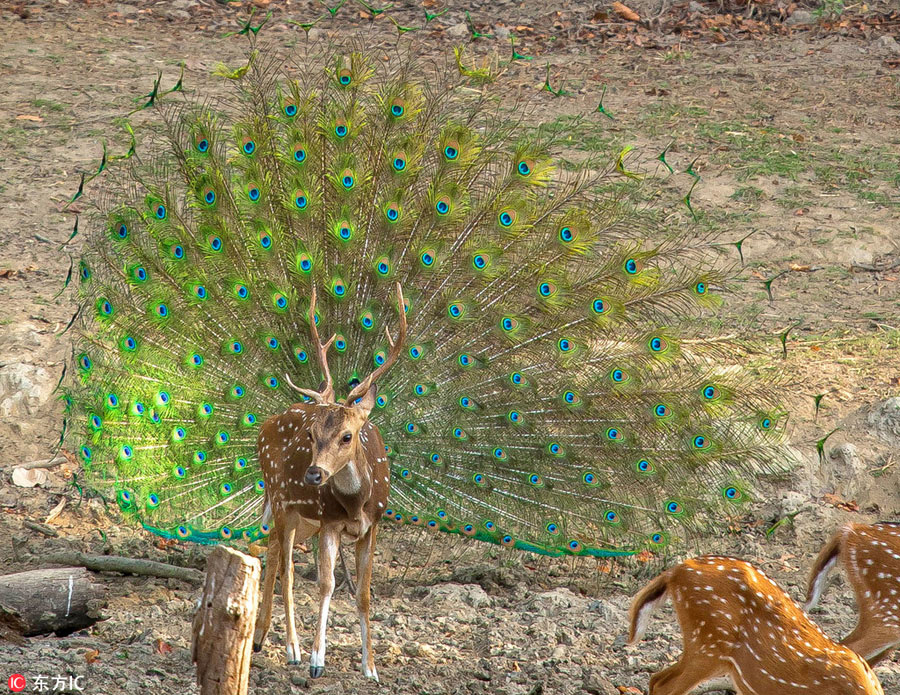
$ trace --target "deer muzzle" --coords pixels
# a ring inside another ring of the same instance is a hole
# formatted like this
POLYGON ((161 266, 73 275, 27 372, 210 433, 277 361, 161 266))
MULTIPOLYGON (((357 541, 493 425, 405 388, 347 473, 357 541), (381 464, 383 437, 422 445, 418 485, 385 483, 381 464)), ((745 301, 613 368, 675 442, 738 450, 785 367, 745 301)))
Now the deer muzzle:
POLYGON ((317 466, 310 466, 307 470, 304 478, 305 484, 313 486, 320 486, 328 479, 328 472, 317 466))

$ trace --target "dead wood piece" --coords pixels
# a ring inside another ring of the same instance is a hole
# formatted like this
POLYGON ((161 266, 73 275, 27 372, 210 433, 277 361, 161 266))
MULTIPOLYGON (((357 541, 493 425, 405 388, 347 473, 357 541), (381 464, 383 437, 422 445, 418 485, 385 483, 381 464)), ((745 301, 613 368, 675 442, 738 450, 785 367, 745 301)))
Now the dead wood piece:
POLYGON ((203 573, 195 569, 176 566, 150 560, 124 557, 120 556, 92 555, 74 551, 62 551, 47 555, 41 559, 48 564, 60 564, 81 566, 91 570, 168 578, 174 578, 198 584, 203 582, 203 573))
POLYGON ((22 525, 31 530, 36 531, 48 537, 56 537, 59 535, 57 530, 50 526, 27 519, 25 519, 22 525))
POLYGON ((0 634, 15 642, 13 635, 29 636, 54 632, 58 635, 63 636, 91 625, 101 617, 100 611, 106 604, 106 587, 94 582, 93 575, 80 566, 55 569, 43 569, 0 576, 0 634))
POLYGON ((192 658, 197 667, 197 681, 201 688, 201 695, 247 695, 252 643, 258 606, 261 568, 259 560, 224 546, 218 546, 208 557, 206 580, 199 608, 193 623, 192 658))

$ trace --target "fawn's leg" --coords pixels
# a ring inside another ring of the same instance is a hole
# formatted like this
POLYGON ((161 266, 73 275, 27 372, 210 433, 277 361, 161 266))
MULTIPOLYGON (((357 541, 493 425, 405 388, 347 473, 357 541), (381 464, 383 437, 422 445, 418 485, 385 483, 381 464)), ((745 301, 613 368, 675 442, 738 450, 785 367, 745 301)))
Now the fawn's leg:
POLYGON ((648 695, 686 695, 698 685, 709 679, 728 673, 726 666, 719 661, 712 661, 693 655, 686 659, 684 654, 678 663, 653 675, 650 680, 648 695))
POLYGON ((376 539, 377 524, 373 524, 365 536, 356 542, 356 554, 357 576, 356 599, 358 613, 360 622, 362 653, 362 671, 365 676, 378 681, 371 644, 369 611, 370 605, 370 588, 376 539))
POLYGON ((269 540, 265 571, 262 602, 258 616, 254 635, 253 650, 258 653, 264 644, 271 622, 275 580, 280 572, 280 560, 281 542, 277 532, 277 527, 273 527, 269 540))
POLYGON ((324 674, 326 641, 326 633, 327 621, 331 597, 333 593, 335 584, 334 573, 335 562, 340 542, 340 531, 337 527, 323 526, 319 534, 318 574, 319 606, 319 615, 313 647, 310 657, 310 677, 317 678, 324 674))
POLYGON ((855 629, 840 642, 866 660, 869 665, 873 666, 886 657, 894 647, 900 643, 900 630, 880 625, 881 620, 862 614, 855 629))

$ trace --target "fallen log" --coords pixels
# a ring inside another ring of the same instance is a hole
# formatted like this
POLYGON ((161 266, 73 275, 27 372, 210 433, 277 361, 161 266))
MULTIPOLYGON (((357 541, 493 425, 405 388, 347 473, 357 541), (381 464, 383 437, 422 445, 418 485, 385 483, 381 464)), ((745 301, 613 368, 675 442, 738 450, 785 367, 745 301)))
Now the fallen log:
POLYGON ((61 551, 38 558, 43 562, 49 564, 61 564, 81 566, 91 570, 168 578, 175 578, 198 584, 203 581, 203 573, 196 569, 176 566, 150 560, 118 556, 94 555, 73 551, 61 551))
POLYGON ((256 618, 261 568, 259 560, 224 546, 219 546, 208 556, 206 582, 198 610, 193 623, 192 658, 197 667, 197 681, 201 689, 201 695, 247 695, 252 641, 256 618))
POLYGON ((91 625, 101 618, 101 609, 106 606, 106 588, 101 584, 94 582, 91 573, 80 567, 43 569, 0 576, 0 634, 10 639, 12 635, 30 636, 54 632, 60 637, 91 625))

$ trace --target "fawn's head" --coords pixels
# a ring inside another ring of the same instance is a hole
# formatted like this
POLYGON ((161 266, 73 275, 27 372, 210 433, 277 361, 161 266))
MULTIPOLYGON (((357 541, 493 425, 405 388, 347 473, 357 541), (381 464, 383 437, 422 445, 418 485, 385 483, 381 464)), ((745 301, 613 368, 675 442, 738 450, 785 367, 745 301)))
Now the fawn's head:
POLYGON ((318 404, 312 410, 312 421, 307 430, 311 455, 311 463, 306 472, 304 482, 309 485, 320 486, 349 465, 358 454, 358 446, 370 413, 374 406, 377 389, 375 383, 393 364, 398 358, 406 337, 407 326, 402 289, 398 282, 396 290, 400 321, 398 338, 394 342, 386 326, 385 331, 390 348, 389 354, 383 363, 353 388, 343 402, 337 402, 327 361, 327 350, 335 339, 334 335, 324 344, 320 341, 315 320, 316 291, 313 286, 309 314, 312 339, 317 348, 318 361, 325 378, 318 392, 297 387, 287 378, 288 384, 318 404))

